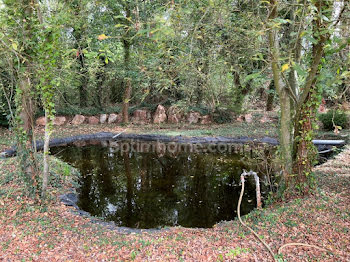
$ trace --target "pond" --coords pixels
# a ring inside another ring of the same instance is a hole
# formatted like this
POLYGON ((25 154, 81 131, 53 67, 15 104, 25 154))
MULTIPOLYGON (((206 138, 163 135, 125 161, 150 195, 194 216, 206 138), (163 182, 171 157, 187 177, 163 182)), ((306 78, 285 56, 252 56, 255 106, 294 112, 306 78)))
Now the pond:
MULTIPOLYGON (((135 149, 136 141, 94 141, 80 146, 70 145, 51 149, 52 154, 75 167, 80 171, 81 175, 79 179, 80 187, 77 191, 79 208, 107 221, 114 221, 117 226, 146 229, 173 226, 208 228, 221 221, 233 220, 237 215, 236 210, 241 188, 240 183, 240 175, 244 169, 249 170, 250 168, 245 161, 246 153, 238 152, 203 152, 197 152, 184 147, 173 150, 162 149, 158 147, 150 149, 149 144, 145 148, 141 147, 135 149)), ((256 205, 254 180, 247 180, 245 193, 241 207, 241 215, 249 213, 256 205)))

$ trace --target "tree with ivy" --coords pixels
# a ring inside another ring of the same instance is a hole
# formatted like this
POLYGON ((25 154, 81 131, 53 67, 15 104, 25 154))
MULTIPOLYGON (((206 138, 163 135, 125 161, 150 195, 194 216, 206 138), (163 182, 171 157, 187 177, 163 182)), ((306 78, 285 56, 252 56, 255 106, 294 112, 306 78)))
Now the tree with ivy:
POLYGON ((46 6, 37 1, 31 0, 21 2, 8 0, 4 2, 4 6, 1 10, 1 25, 4 29, 2 41, 5 57, 11 55, 8 61, 12 65, 11 72, 13 72, 12 79, 14 79, 15 93, 15 110, 13 124, 16 131, 17 139, 17 153, 24 178, 28 186, 29 193, 37 197, 41 194, 44 198, 48 183, 49 167, 49 142, 55 111, 55 92, 59 84, 59 78, 57 74, 58 65, 62 49, 60 47, 61 43, 62 23, 59 10, 60 6, 51 5, 49 1, 46 6), (44 169, 41 178, 40 176, 41 172, 36 153, 36 143, 33 130, 34 126, 34 116, 39 100, 44 109, 46 122, 45 131, 44 159, 43 163, 44 169), (54 6, 59 9, 52 10, 54 6), (57 11, 54 15, 53 11, 57 11))
POLYGON ((39 183, 38 170, 38 166, 35 155, 35 148, 32 147, 35 140, 33 130, 34 116, 36 95, 35 88, 36 81, 35 76, 35 58, 38 53, 39 21, 38 16, 38 3, 32 0, 20 1, 7 0, 3 2, 3 6, 0 11, 1 25, 4 29, 2 32, 2 45, 5 50, 4 54, 12 60, 9 62, 14 70, 12 70, 15 89, 15 110, 13 124, 15 128, 17 137, 17 153, 20 160, 20 164, 24 179, 29 186, 29 190, 31 194, 38 194, 39 183))
POLYGON ((312 169, 316 152, 312 142, 316 126, 315 119, 317 110, 322 94, 319 83, 320 73, 328 55, 338 48, 332 41, 331 37, 345 9, 350 7, 348 2, 343 2, 341 9, 336 16, 333 7, 335 2, 330 0, 314 1, 291 1, 287 3, 277 0, 270 0, 267 6, 269 11, 268 20, 268 25, 266 29, 271 56, 271 63, 275 87, 278 94, 281 109, 280 124, 280 148, 283 165, 284 178, 288 190, 298 192, 303 194, 308 192, 312 183, 312 169), (289 42, 281 43, 281 28, 288 29, 283 31, 288 35, 289 42), (288 8, 289 20, 280 14, 281 6, 288 8))

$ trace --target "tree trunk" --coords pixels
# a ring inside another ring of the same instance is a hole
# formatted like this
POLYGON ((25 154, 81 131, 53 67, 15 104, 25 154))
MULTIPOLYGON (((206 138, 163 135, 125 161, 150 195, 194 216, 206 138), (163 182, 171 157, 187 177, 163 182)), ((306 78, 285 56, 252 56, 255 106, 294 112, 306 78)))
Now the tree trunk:
POLYGON ((299 189, 301 194, 308 194, 311 185, 310 176, 317 152, 312 142, 314 136, 313 129, 315 118, 319 104, 318 97, 319 92, 316 83, 319 72, 321 60, 324 54, 324 45, 330 36, 325 29, 328 29, 327 21, 320 17, 322 15, 330 18, 332 14, 331 7, 332 1, 324 0, 316 3, 318 13, 313 23, 314 34, 314 38, 319 39, 318 42, 313 45, 312 54, 312 60, 306 83, 300 96, 296 110, 295 125, 295 133, 294 154, 293 158, 294 162, 294 171, 297 175, 296 183, 299 189))
POLYGON ((80 19, 84 19, 84 16, 82 16, 82 11, 84 8, 81 1, 72 1, 72 7, 73 11, 76 17, 76 22, 73 26, 73 35, 75 39, 75 48, 77 51, 77 57, 79 68, 78 67, 79 72, 77 72, 78 77, 80 81, 78 88, 79 94, 79 104, 82 108, 87 106, 87 90, 86 90, 88 82, 88 72, 85 63, 85 57, 83 51, 87 46, 86 39, 83 38, 86 34, 85 24, 87 22, 80 19))
MULTIPOLYGON (((313 30, 314 38, 318 42, 313 44, 311 60, 306 81, 299 95, 296 91, 297 87, 297 81, 295 72, 293 68, 290 71, 288 82, 288 88, 283 85, 279 64, 280 57, 279 50, 279 41, 276 27, 271 24, 268 36, 272 62, 271 61, 275 87, 279 97, 281 109, 280 144, 284 177, 286 182, 286 186, 289 191, 294 191, 297 187, 303 194, 307 193, 310 185, 308 179, 313 163, 313 159, 314 148, 312 143, 313 133, 313 122, 317 107, 318 90, 316 87, 316 79, 323 54, 324 46, 329 37, 327 30, 330 24, 324 17, 328 17, 330 22, 332 12, 331 8, 332 1, 326 0, 314 2, 318 12, 314 15, 313 24, 313 30), (292 172, 297 175, 292 177, 292 172)), ((271 7, 270 11, 269 22, 272 23, 277 16, 277 0, 270 0, 271 7)), ((295 43, 292 52, 294 58, 299 64, 300 48, 300 42, 295 43)))
POLYGON ((80 107, 85 108, 83 107, 87 107, 87 93, 86 88, 88 83, 87 68, 86 70, 84 59, 85 59, 81 49, 79 49, 79 53, 78 57, 80 68, 80 72, 78 73, 82 76, 80 78, 79 91, 79 95, 80 107))
POLYGON ((308 179, 312 171, 312 168, 317 155, 317 151, 315 147, 312 142, 313 136, 313 123, 316 115, 317 107, 314 106, 314 103, 310 103, 310 107, 308 104, 313 100, 310 92, 310 94, 307 99, 307 103, 304 104, 299 115, 297 117, 295 121, 297 126, 296 131, 296 136, 294 148, 294 161, 293 170, 296 175, 297 173, 297 178, 295 182, 298 186, 298 188, 302 194, 307 194, 310 188, 310 184, 308 179))
POLYGON ((251 91, 251 86, 249 82, 245 85, 247 86, 242 86, 239 73, 235 71, 234 76, 235 90, 234 94, 233 103, 234 108, 234 112, 238 114, 242 112, 243 108, 244 101, 246 97, 251 91))
MULTIPOLYGON (((122 109, 123 121, 124 123, 128 123, 129 121, 128 111, 132 88, 131 84, 130 71, 130 54, 131 48, 130 31, 130 25, 131 27, 129 20, 127 22, 127 26, 125 34, 123 41, 124 51, 124 65, 126 73, 124 80, 125 87, 123 101, 123 111, 122 109)), ((130 2, 126 0, 125 5, 126 16, 128 19, 131 18, 131 9, 130 2)))
POLYGON ((268 111, 268 112, 273 110, 274 98, 275 98, 274 87, 274 81, 271 81, 270 86, 269 84, 268 91, 266 105, 266 111, 268 111))
POLYGON ((33 191, 32 193, 36 193, 37 188, 38 184, 37 164, 33 150, 34 135, 33 131, 34 115, 34 108, 33 101, 31 93, 31 79, 25 74, 19 79, 19 85, 21 92, 16 95, 21 95, 21 111, 20 113, 21 125, 17 127, 18 136, 22 137, 18 142, 18 155, 20 160, 20 164, 22 171, 25 176, 28 183, 33 191), (21 139, 25 138, 25 142, 21 139), (23 136, 23 130, 24 132, 24 137, 23 136))
POLYGON ((123 120, 124 123, 128 123, 129 121, 129 111, 128 113, 129 107, 129 102, 131 95, 131 83, 130 79, 127 79, 126 82, 126 86, 124 95, 123 104, 123 108, 122 112, 123 120))
POLYGON ((50 125, 47 111, 45 111, 45 127, 44 146, 43 166, 44 165, 43 173, 42 192, 41 191, 42 197, 43 198, 45 198, 46 193, 48 184, 49 172, 49 151, 50 131, 50 125))
MULTIPOLYGON (((292 155, 292 133, 293 135, 291 112, 291 99, 284 85, 280 71, 279 62, 280 57, 279 48, 279 44, 278 35, 277 29, 274 27, 270 29, 268 35, 269 45, 271 54, 273 75, 275 88, 278 94, 280 103, 281 110, 280 125, 280 146, 281 156, 284 178, 288 187, 288 185, 292 171, 293 160, 292 155)), ((276 0, 270 0, 271 8, 269 19, 270 24, 277 16, 277 8, 278 8, 276 0)))
POLYGON ((17 142, 18 148, 18 156, 20 163, 21 170, 28 185, 29 193, 37 197, 38 190, 38 170, 35 155, 35 146, 33 150, 33 143, 35 143, 33 128, 34 122, 34 109, 33 86, 31 78, 32 74, 31 67, 31 62, 33 50, 32 49, 31 44, 27 45, 26 42, 32 40, 32 29, 36 22, 33 18, 34 2, 26 0, 21 3, 22 11, 16 19, 21 20, 26 19, 27 23, 23 23, 23 32, 21 32, 25 49, 21 51, 21 59, 20 63, 21 69, 18 76, 19 78, 18 82, 20 92, 16 91, 17 108, 18 106, 17 116, 21 120, 16 123, 17 134, 18 136, 17 142), (26 59, 22 57, 28 57, 26 59))

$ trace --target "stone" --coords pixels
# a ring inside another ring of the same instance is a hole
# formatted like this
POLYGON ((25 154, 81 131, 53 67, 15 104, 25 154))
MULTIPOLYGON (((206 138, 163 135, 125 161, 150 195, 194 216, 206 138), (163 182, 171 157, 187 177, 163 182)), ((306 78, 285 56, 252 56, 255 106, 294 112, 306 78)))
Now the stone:
POLYGON ((84 117, 86 116, 80 115, 75 115, 72 121, 72 124, 75 125, 79 125, 83 124, 86 118, 84 117))
POLYGON ((260 123, 264 123, 271 122, 271 119, 267 116, 269 115, 264 114, 264 116, 260 119, 260 123))
POLYGON ((326 113, 327 111, 326 106, 326 102, 324 98, 322 98, 322 100, 318 110, 319 113, 326 113))
POLYGON ((342 103, 342 110, 346 112, 350 112, 350 103, 346 101, 342 103))
POLYGON ((168 116, 168 123, 175 124, 179 123, 182 119, 182 114, 181 114, 179 109, 175 106, 171 106, 168 110, 167 114, 168 116))
POLYGON ((150 114, 149 110, 143 109, 137 109, 139 110, 135 110, 131 119, 131 122, 135 124, 146 124, 151 122, 151 112, 150 114))
POLYGON ((210 115, 206 115, 201 117, 201 121, 200 123, 204 125, 207 125, 212 123, 211 117, 210 115))
POLYGON ((108 118, 108 124, 117 123, 121 123, 122 121, 122 114, 110 114, 108 118))
POLYGON ((244 116, 240 115, 241 116, 238 116, 236 120, 239 122, 243 122, 244 120, 244 116))
POLYGON ((252 114, 247 114, 243 115, 239 115, 236 120, 239 122, 243 122, 252 123, 253 119, 252 114))
POLYGON ((318 113, 326 113, 327 111, 326 106, 324 104, 320 104, 318 111, 318 113))
POLYGON ((101 124, 105 124, 106 123, 108 119, 108 115, 106 114, 102 114, 101 113, 100 118, 99 120, 101 124))
POLYGON ((65 124, 67 122, 67 118, 63 116, 59 116, 61 117, 55 117, 54 122, 53 120, 53 125, 57 126, 61 126, 65 124))
POLYGON ((91 125, 95 125, 99 124, 100 121, 99 118, 98 118, 95 116, 90 116, 92 117, 88 117, 88 123, 91 125))
MULTIPOLYGON (((64 125, 67 121, 67 118, 63 116, 59 117, 55 117, 53 121, 53 125, 60 126, 64 125)), ((45 126, 46 123, 45 118, 46 117, 41 117, 36 120, 36 125, 39 126, 45 126)))
POLYGON ((245 122, 250 123, 252 123, 253 119, 252 114, 247 114, 243 116, 245 117, 244 118, 245 122))
POLYGON ((158 105, 158 106, 155 113, 154 114, 153 119, 153 123, 157 124, 164 123, 167 119, 166 110, 164 106, 160 105, 158 105))
POLYGON ((46 117, 38 117, 40 118, 36 119, 36 125, 39 126, 45 126, 46 123, 45 118, 46 117))
POLYGON ((199 112, 190 112, 187 117, 187 122, 190 124, 196 124, 198 123, 201 116, 199 112))

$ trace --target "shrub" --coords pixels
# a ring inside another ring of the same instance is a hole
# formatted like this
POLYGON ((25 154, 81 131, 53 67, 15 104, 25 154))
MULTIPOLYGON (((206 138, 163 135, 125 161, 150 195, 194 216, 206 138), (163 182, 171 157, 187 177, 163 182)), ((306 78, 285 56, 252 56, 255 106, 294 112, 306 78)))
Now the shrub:
POLYGON ((146 103, 142 103, 139 105, 133 105, 129 107, 128 111, 129 115, 133 115, 133 113, 137 110, 147 110, 151 112, 153 114, 156 110, 158 106, 158 104, 150 104, 146 103))
POLYGON ((206 115, 210 114, 210 109, 203 105, 198 105, 196 106, 189 106, 187 111, 189 112, 193 111, 191 112, 197 112, 201 114, 202 115, 206 115))
POLYGON ((331 110, 326 113, 319 115, 319 118, 322 123, 325 130, 329 130, 330 131, 334 129, 334 125, 337 126, 339 126, 343 128, 346 128, 348 124, 348 118, 344 111, 338 110, 331 110))
POLYGON ((212 115, 213 121, 216 123, 221 124, 228 123, 232 122, 232 115, 230 111, 222 109, 216 109, 212 115))
POLYGON ((4 127, 8 127, 9 125, 9 115, 5 115, 7 114, 5 113, 0 112, 0 126, 4 127))

